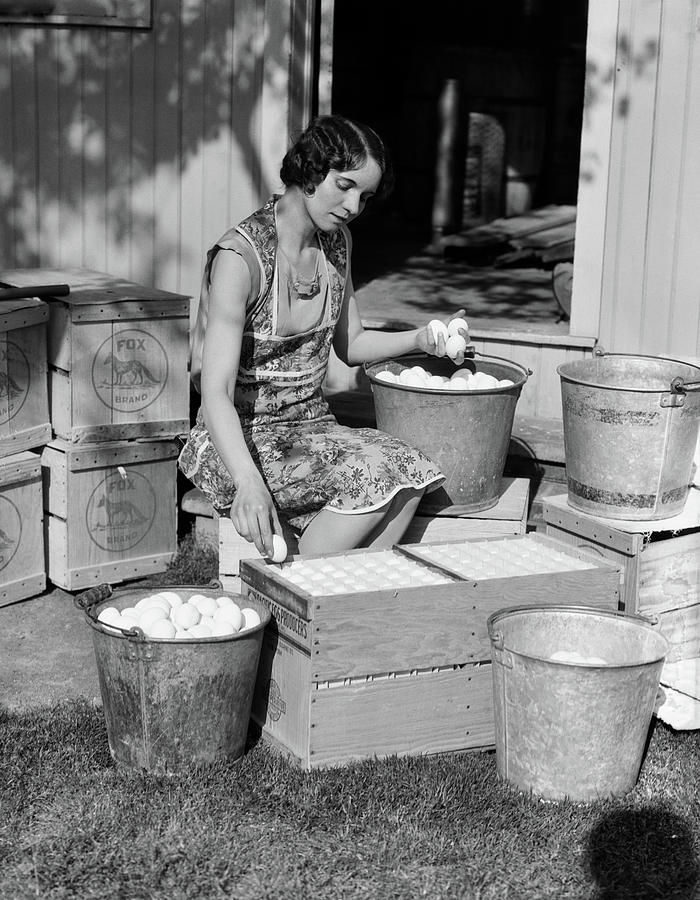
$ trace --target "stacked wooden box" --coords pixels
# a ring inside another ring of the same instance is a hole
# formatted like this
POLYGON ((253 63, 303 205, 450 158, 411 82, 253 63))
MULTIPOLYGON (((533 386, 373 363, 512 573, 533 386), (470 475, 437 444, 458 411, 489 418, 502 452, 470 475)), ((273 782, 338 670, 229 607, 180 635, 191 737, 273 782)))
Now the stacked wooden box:
POLYGON ((387 550, 359 550, 313 558, 299 558, 278 566, 259 559, 240 562, 244 597, 257 600, 271 610, 273 619, 265 634, 252 715, 266 736, 305 768, 339 764, 375 756, 425 754, 490 747, 494 744, 494 726, 490 643, 486 621, 492 612, 511 605, 580 604, 616 610, 619 600, 620 568, 588 553, 536 533, 528 535, 504 535, 467 541, 406 545, 387 550))
MULTIPOLYGON (((525 534, 527 524, 530 480, 523 478, 502 478, 500 497, 497 505, 487 510, 463 515, 422 515, 419 509, 402 540, 404 544, 433 541, 458 540, 485 536, 525 534)), ((218 518, 219 554, 219 579, 226 590, 237 592, 241 589, 240 566, 243 559, 261 559, 260 555, 255 546, 238 535, 228 515, 218 518)), ((285 536, 290 552, 296 552, 294 534, 285 527, 285 536)))
POLYGON ((189 430, 189 387, 187 363, 189 339, 189 297, 152 289, 88 269, 71 268, 59 270, 31 269, 0 272, 0 281, 8 285, 69 284, 69 296, 50 299, 47 342, 49 412, 53 437, 42 451, 44 522, 48 577, 53 583, 68 590, 81 589, 93 583, 122 581, 165 570, 176 549, 177 531, 176 462, 180 438, 189 430))
POLYGON ((46 333, 49 314, 48 306, 39 299, 24 298, 1 301, 0 306, 0 606, 34 596, 44 590, 46 583, 42 526, 43 512, 41 486, 40 448, 50 440, 51 434, 47 387, 46 333))
POLYGON ((668 639, 671 647, 661 678, 664 702, 657 711, 657 716, 676 728, 700 728, 700 489, 692 487, 681 515, 661 521, 640 522, 602 518, 570 507, 566 493, 545 499, 544 508, 547 534, 571 546, 592 552, 622 568, 621 609, 656 619, 660 630, 668 639))

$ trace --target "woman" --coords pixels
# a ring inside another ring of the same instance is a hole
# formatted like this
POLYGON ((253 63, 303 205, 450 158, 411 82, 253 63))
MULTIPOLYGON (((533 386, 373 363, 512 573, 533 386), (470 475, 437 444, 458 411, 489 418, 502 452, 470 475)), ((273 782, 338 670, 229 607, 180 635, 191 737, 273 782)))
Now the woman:
POLYGON ((331 344, 340 359, 351 367, 420 350, 442 357, 446 344, 427 326, 394 334, 363 329, 350 274, 351 242, 348 224, 362 212, 370 198, 387 194, 393 178, 386 148, 374 130, 339 116, 322 116, 311 123, 283 159, 280 175, 286 189, 222 237, 207 255, 198 317, 193 337, 192 376, 202 395, 201 409, 179 461, 182 470, 220 512, 228 510, 236 530, 265 556, 273 556, 273 534, 283 534, 279 514, 297 531, 299 552, 307 556, 363 546, 388 547, 401 539, 424 493, 438 487, 445 479, 430 459, 401 441, 376 430, 344 428, 332 416, 321 392, 331 344))

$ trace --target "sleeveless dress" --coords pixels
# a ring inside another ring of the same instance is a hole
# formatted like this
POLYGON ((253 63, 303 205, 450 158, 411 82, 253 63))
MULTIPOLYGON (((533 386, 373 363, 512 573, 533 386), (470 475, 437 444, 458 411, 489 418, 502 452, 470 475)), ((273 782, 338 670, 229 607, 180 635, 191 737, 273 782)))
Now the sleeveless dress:
MULTIPOLYGON (((338 424, 321 392, 334 331, 341 310, 348 267, 348 239, 344 229, 330 234, 319 233, 326 299, 317 324, 300 334, 279 334, 280 297, 274 207, 279 198, 276 194, 260 209, 224 235, 209 252, 202 297, 193 344, 192 373, 195 384, 201 360, 201 340, 206 324, 207 304, 206 287, 211 261, 220 249, 236 249, 242 237, 254 251, 260 271, 259 296, 248 301, 238 375, 230 389, 248 447, 282 516, 300 532, 323 507, 341 513, 354 514, 382 508, 403 488, 435 490, 445 479, 433 461, 401 440, 372 428, 352 428, 338 424)), ((179 468, 220 513, 229 510, 236 489, 205 427, 201 409, 179 457, 179 468)))

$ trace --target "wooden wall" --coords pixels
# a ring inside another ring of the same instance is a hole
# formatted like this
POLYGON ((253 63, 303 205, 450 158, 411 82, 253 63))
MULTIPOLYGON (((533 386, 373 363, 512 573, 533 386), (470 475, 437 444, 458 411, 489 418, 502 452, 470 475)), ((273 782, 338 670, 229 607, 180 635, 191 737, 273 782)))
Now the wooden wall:
POLYGON ((571 334, 597 334, 601 345, 611 351, 687 357, 700 355, 700 201, 700 0, 589 0, 588 64, 582 143, 571 326, 571 334))
POLYGON ((313 0, 155 0, 152 30, 0 25, 0 258, 3 268, 85 266, 162 289, 197 295, 204 251, 227 228, 279 187, 278 174, 290 131, 301 125, 309 109, 308 51, 311 45, 313 0))

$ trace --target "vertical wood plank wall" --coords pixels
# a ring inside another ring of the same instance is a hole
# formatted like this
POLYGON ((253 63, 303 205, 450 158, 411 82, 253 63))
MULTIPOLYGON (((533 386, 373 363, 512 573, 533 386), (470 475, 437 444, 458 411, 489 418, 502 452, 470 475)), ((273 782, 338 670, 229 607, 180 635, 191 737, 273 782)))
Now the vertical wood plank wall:
POLYGON ((588 50, 589 61, 582 141, 581 172, 571 324, 571 334, 591 334, 597 315, 599 343, 610 351, 694 357, 700 355, 700 254, 698 250, 700 219, 700 0, 618 0, 590 0, 588 50))
POLYGON ((290 100, 292 16, 309 16, 308 0, 155 0, 152 30, 0 25, 0 258, 3 268, 42 266, 85 266, 163 289, 197 296, 204 251, 225 230, 278 188, 279 163, 287 145, 290 125, 303 115, 290 100))

